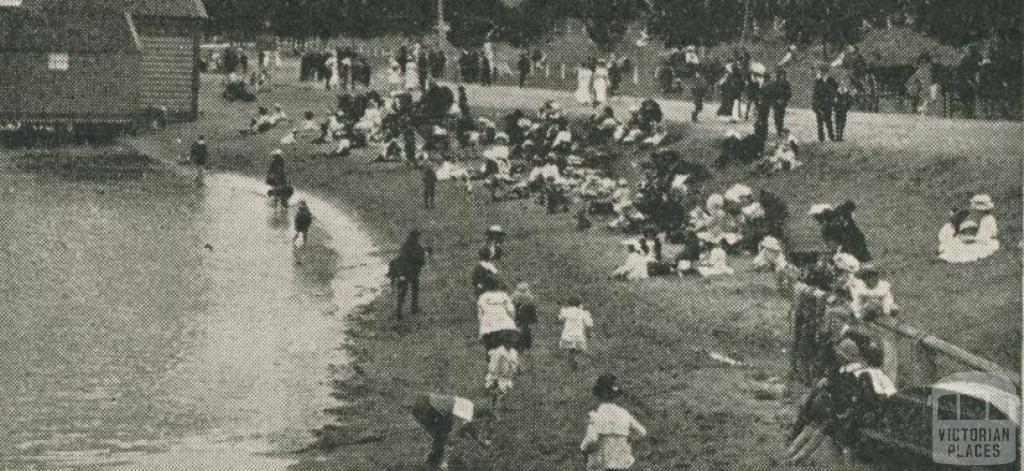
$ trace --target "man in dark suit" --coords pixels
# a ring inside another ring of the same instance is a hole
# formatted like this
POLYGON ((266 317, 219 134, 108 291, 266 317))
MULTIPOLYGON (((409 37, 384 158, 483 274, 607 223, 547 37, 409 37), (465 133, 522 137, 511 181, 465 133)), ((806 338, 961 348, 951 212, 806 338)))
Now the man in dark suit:
POLYGON ((835 127, 835 140, 840 142, 844 140, 844 132, 846 127, 848 110, 851 108, 853 98, 850 90, 845 86, 840 86, 837 91, 834 103, 835 127))
POLYGON ((818 139, 823 142, 827 131, 827 135, 830 140, 835 140, 834 130, 832 116, 834 102, 838 87, 837 81, 831 77, 828 67, 823 67, 819 72, 813 86, 812 103, 812 108, 816 116, 818 139))
POLYGON ((530 73, 532 64, 530 59, 526 52, 524 52, 520 55, 517 66, 519 75, 519 88, 524 88, 526 79, 530 73))
POLYGON ((698 122, 699 115, 703 109, 703 101, 709 90, 710 86, 700 71, 695 71, 693 80, 691 84, 691 88, 692 100, 694 104, 694 109, 691 115, 691 122, 698 122))
POLYGON ((774 120, 775 129, 778 136, 782 136, 785 128, 784 122, 788 104, 792 97, 792 88, 790 83, 786 77, 786 71, 782 67, 777 70, 775 80, 771 82, 771 109, 774 120))

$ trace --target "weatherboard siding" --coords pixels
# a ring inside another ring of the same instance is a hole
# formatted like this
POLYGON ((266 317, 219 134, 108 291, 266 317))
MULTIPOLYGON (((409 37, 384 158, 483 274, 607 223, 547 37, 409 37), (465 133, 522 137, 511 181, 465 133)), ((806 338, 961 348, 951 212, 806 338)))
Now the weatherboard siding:
POLYGON ((189 18, 145 17, 137 19, 137 28, 142 45, 142 67, 140 76, 142 103, 145 108, 165 109, 172 116, 194 119, 197 112, 198 102, 198 33, 199 24, 196 20, 189 18))
POLYGON ((136 78, 139 66, 137 54, 70 54, 68 71, 51 71, 48 66, 48 54, 40 52, 2 52, 0 58, 6 63, 0 70, 0 105, 0 117, 75 120, 78 116, 84 121, 117 119, 134 114, 139 107, 139 96, 136 78))

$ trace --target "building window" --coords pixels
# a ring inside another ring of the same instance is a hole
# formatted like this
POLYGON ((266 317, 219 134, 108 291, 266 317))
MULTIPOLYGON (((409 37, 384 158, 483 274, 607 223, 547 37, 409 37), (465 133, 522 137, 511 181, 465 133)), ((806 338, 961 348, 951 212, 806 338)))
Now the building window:
POLYGON ((56 71, 67 71, 69 68, 69 55, 66 53, 51 53, 48 57, 48 66, 49 70, 56 71))

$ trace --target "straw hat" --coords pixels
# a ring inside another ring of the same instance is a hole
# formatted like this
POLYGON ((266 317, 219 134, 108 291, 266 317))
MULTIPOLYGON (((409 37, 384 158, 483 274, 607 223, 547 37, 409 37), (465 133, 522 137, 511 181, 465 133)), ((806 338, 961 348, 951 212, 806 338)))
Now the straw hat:
POLYGON ((507 233, 502 229, 503 228, 499 225, 496 224, 491 226, 485 231, 485 235, 492 235, 490 234, 503 235, 507 233))
POLYGON ((972 210, 983 211, 991 211, 994 207, 994 203, 990 195, 986 194, 978 194, 971 198, 970 203, 970 207, 972 210))
POLYGON ((834 348, 838 357, 849 363, 860 361, 862 358, 860 349, 855 341, 849 338, 845 338, 834 348))
POLYGON ((811 216, 816 216, 827 212, 832 210, 834 208, 828 204, 815 204, 811 206, 807 214, 811 216))
POLYGON ((503 132, 499 132, 498 134, 497 132, 494 138, 495 142, 501 142, 508 143, 509 141, 509 135, 503 132))
POLYGON ((777 239, 771 236, 767 236, 760 242, 759 246, 769 250, 782 252, 783 248, 781 242, 777 239))
POLYGON ((283 150, 281 149, 276 149, 271 152, 272 157, 273 156, 283 156, 283 150))

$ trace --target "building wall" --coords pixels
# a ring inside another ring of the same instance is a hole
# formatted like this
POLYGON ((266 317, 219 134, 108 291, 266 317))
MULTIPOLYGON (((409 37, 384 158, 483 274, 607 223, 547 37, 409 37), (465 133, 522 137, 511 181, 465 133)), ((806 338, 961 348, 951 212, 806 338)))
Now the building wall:
POLYGON ((142 44, 141 94, 143 107, 166 108, 171 115, 193 117, 197 109, 197 52, 198 44, 196 34, 198 24, 192 19, 175 19, 143 18, 137 20, 137 26, 142 44))
POLYGON ((0 69, 0 117, 23 118, 90 120, 118 119, 133 116, 139 109, 139 95, 137 81, 139 66, 139 55, 126 53, 69 54, 68 69, 61 71, 49 69, 49 53, 22 51, 0 51, 0 63, 4 64, 0 69))

